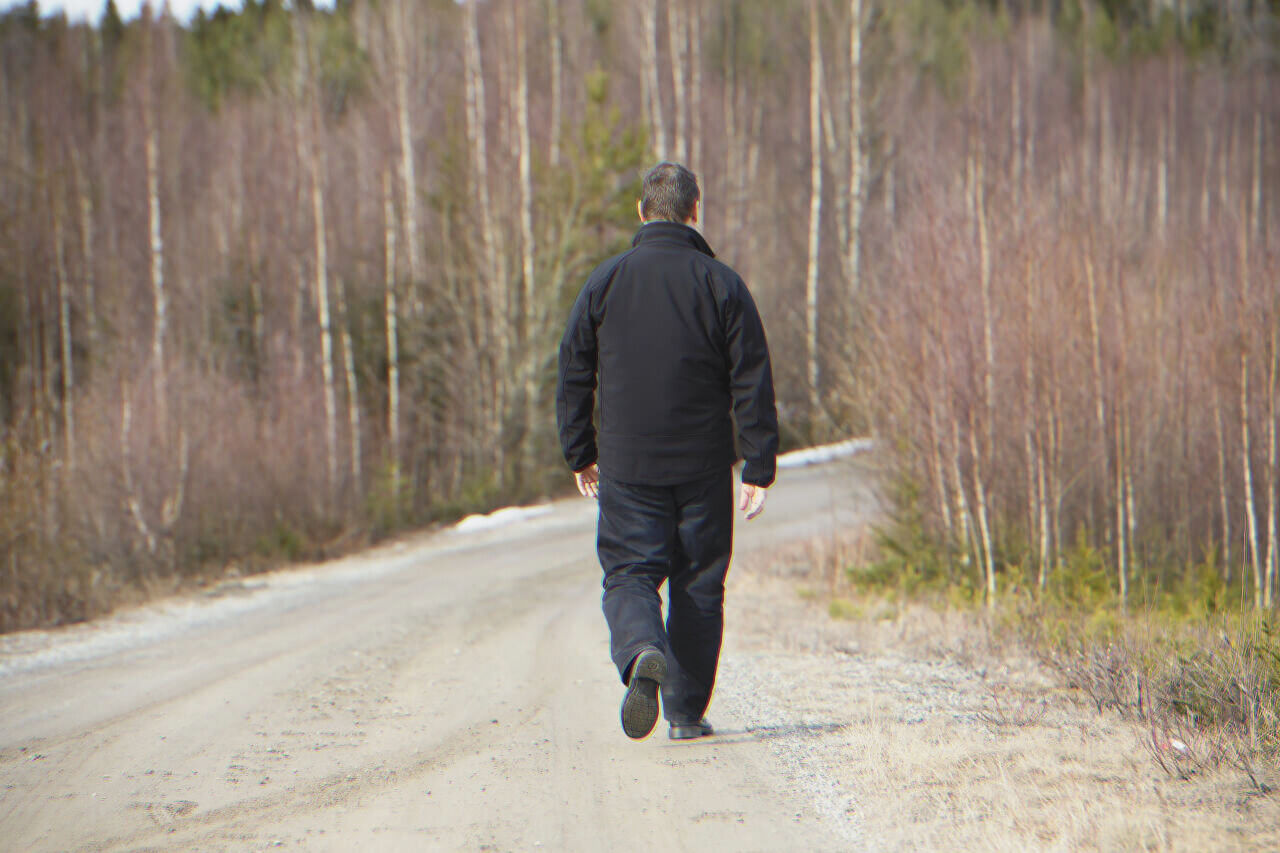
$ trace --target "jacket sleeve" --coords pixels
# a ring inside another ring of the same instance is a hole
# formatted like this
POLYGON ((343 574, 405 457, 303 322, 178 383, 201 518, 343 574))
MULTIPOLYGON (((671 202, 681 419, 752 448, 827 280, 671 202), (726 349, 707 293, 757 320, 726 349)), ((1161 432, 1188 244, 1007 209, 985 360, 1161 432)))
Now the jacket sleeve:
POLYGON ((597 345, 596 332, 590 310, 590 285, 581 292, 572 309, 559 350, 556 404, 558 430, 564 456, 571 469, 577 473, 597 461, 596 431, 593 422, 593 416, 597 383, 597 345))
POLYGON ((730 387, 737 426, 739 447, 745 461, 742 477, 743 482, 764 487, 771 485, 774 480, 779 439, 778 426, 770 358, 764 329, 755 304, 745 285, 739 280, 730 291, 726 306, 725 326, 730 387))

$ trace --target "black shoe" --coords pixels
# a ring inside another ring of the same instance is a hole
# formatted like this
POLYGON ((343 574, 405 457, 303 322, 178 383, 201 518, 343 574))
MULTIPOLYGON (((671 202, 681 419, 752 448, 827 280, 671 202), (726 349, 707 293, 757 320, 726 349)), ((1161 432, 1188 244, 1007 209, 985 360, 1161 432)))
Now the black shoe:
POLYGON ((648 736, 655 727, 659 714, 659 688, 667 674, 667 663, 663 654, 658 649, 648 648, 639 653, 635 659, 621 709, 621 723, 625 734, 632 739, 642 739, 648 736))
POLYGON ((695 723, 685 724, 674 724, 670 725, 669 738, 673 740, 694 739, 714 735, 714 730, 711 724, 704 718, 695 723))

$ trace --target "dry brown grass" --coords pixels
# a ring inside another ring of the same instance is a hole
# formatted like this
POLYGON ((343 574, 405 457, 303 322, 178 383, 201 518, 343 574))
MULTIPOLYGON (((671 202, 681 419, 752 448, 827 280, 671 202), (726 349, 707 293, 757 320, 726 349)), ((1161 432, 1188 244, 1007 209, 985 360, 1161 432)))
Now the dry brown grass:
POLYGON ((1068 683, 1013 631, 1002 632, 984 613, 862 595, 841 582, 830 586, 831 568, 814 557, 859 547, 855 539, 845 544, 813 543, 753 559, 739 575, 739 601, 747 608, 757 607, 816 652, 837 653, 877 671, 868 688, 842 690, 812 712, 848 721, 838 764, 828 770, 856 804, 869 839, 889 850, 1280 850, 1280 774, 1276 765, 1227 728, 1196 728, 1171 715, 1140 717, 1123 707, 1099 705, 1089 690, 1068 683), (832 601, 841 601, 845 618, 830 619, 832 601))

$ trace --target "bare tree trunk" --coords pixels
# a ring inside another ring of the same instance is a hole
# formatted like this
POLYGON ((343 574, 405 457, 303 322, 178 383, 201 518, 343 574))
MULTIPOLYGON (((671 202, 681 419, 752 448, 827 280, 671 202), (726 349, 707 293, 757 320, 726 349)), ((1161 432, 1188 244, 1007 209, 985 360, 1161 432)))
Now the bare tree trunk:
POLYGON ((1037 428, 1037 504, 1039 512, 1039 565, 1038 586, 1042 591, 1046 588, 1049 569, 1053 559, 1051 550, 1054 544, 1051 539, 1048 481, 1046 474, 1047 462, 1037 428))
POLYGON ((926 390, 926 403, 928 407, 930 434, 930 456, 931 468, 936 489, 936 496, 948 545, 955 542, 955 528, 946 476, 942 460, 942 449, 946 441, 939 428, 936 409, 931 395, 926 390))
POLYGON ((551 90, 549 162, 552 167, 559 166, 560 157, 563 89, 562 77, 563 47, 559 16, 559 0, 549 0, 548 23, 551 41, 550 60, 551 90))
POLYGON ((1205 158, 1200 203, 1200 222, 1202 230, 1208 230, 1211 217, 1212 179, 1214 159, 1214 138, 1213 127, 1212 123, 1206 123, 1205 146, 1205 158))
POLYGON ((1044 532, 1041 522, 1044 517, 1042 505, 1044 480, 1037 438, 1038 427, 1036 381, 1034 360, 1035 344, 1033 337, 1034 308, 1035 307, 1032 262, 1027 260, 1025 276, 1025 296, 1024 383, 1023 407, 1024 411, 1024 451, 1026 459, 1026 477, 1028 520, 1028 535, 1039 539, 1042 544, 1038 569, 1039 586, 1043 589, 1046 573, 1046 563, 1043 544, 1044 532))
POLYGON ((398 487, 401 452, 400 427, 400 379, 399 374, 397 293, 395 283, 396 255, 396 225, 389 172, 383 172, 384 248, 384 311, 387 359, 388 365, 388 408, 387 412, 389 447, 393 481, 398 487))
POLYGON ((969 441, 973 467, 972 477, 973 479, 978 522, 982 545, 982 562, 985 581, 985 596, 988 609, 994 608, 997 590, 994 566, 993 541, 989 516, 986 484, 982 473, 981 454, 978 437, 978 431, 970 409, 969 428, 969 441))
MULTIPOLYGON (((928 413, 929 425, 929 450, 932 476, 935 483, 937 500, 948 548, 955 543, 954 523, 942 455, 946 441, 939 424, 936 401, 933 391, 934 383, 925 381, 921 390, 928 413)), ((926 375, 929 368, 928 347, 929 334, 920 334, 918 338, 921 370, 926 375)))
POLYGON ((1115 167, 1115 145, 1112 121, 1110 93, 1105 82, 1096 86, 1099 115, 1099 145, 1097 183, 1099 184, 1097 194, 1100 201, 1103 222, 1112 223, 1116 214, 1113 198, 1113 190, 1117 183, 1117 171, 1115 167))
POLYGON ((976 538, 973 533, 974 526, 960 467, 960 458, 962 451, 959 433, 959 422, 953 413, 951 420, 950 472, 952 479, 952 490, 956 503, 955 515, 959 519, 961 542, 966 563, 971 557, 985 577, 985 563, 982 558, 976 538))
POLYGON ((310 35, 306 30, 307 24, 295 15, 296 64, 295 83, 298 117, 294 120, 300 157, 308 171, 313 233, 313 281, 320 338, 325 428, 328 499, 334 499, 338 482, 336 393, 333 372, 333 347, 327 273, 327 233, 323 193, 323 182, 319 148, 319 121, 310 35))
MULTIPOLYGON (((1263 584, 1257 513, 1252 472, 1249 391, 1249 345, 1247 339, 1240 348, 1239 362, 1240 368, 1240 421, 1242 444, 1242 462, 1249 550, 1249 559, 1253 574, 1255 590, 1255 606, 1260 609, 1263 605, 1263 584)), ((1242 323, 1252 310, 1250 302, 1250 272, 1248 266, 1249 249, 1247 231, 1239 237, 1242 292, 1239 315, 1242 323)))
POLYGON ((477 0, 469 0, 468 4, 466 47, 468 123, 472 152, 472 165, 480 213, 484 260, 479 272, 482 280, 487 282, 490 294, 490 322, 486 330, 487 343, 482 349, 496 351, 491 376, 491 390, 487 417, 488 437, 495 466, 501 461, 502 418, 505 401, 505 383, 510 349, 509 332, 509 304, 505 271, 500 269, 498 243, 489 195, 484 77, 480 51, 477 0))
POLYGON ((531 173, 531 147, 528 112, 529 103, 525 22, 522 5, 517 3, 514 24, 516 31, 518 164, 519 168, 521 247, 523 290, 523 346, 525 364, 523 370, 525 382, 525 463, 531 464, 535 449, 534 439, 543 417, 540 407, 538 366, 541 356, 537 332, 538 328, 534 272, 533 196, 531 173))
POLYGON ((1025 26, 1026 38, 1025 65, 1029 79, 1025 101, 1026 116, 1024 120, 1026 128, 1024 136, 1024 152, 1022 158, 1024 183, 1023 194, 1024 199, 1029 196, 1031 185, 1035 170, 1036 119, 1034 112, 1037 101, 1036 93, 1030 84, 1033 71, 1033 59, 1035 55, 1033 26, 1030 22, 1025 26))
POLYGON ((807 271, 806 280, 806 336, 807 374, 809 389, 809 412, 811 429, 818 419, 821 403, 818 350, 818 287, 822 186, 821 106, 822 102, 822 63, 817 5, 816 0, 811 0, 809 6, 810 28, 810 198, 807 271))
POLYGON ((1277 499, 1280 495, 1277 491, 1280 480, 1279 460, 1277 454, 1277 371, 1280 366, 1280 353, 1277 348, 1277 331, 1273 325, 1270 337, 1270 361, 1268 373, 1267 402, 1267 429, 1268 457, 1266 482, 1267 500, 1267 555, 1265 564, 1264 607, 1270 610, 1274 601, 1273 593, 1277 566, 1277 499))
POLYGON ((850 135, 849 150, 850 154, 848 198, 850 207, 848 239, 845 248, 847 258, 845 264, 849 278, 849 307, 852 312, 861 291, 861 247, 866 196, 867 168, 864 122, 865 109, 862 85, 863 11, 863 0, 850 0, 850 135))
POLYGON ((975 210, 977 218, 980 270, 980 281, 983 311, 984 379, 984 391, 987 421, 986 437, 988 450, 993 450, 993 433, 995 418, 995 364, 994 341, 994 310, 991 290, 992 282, 990 247, 985 200, 984 157, 980 156, 977 169, 975 210))
POLYGON ((1255 109, 1253 142, 1251 207, 1252 211, 1251 226, 1252 238, 1255 243, 1262 243, 1262 214, 1263 192, 1262 159, 1264 130, 1262 113, 1260 109, 1255 109))
POLYGON ((1171 154, 1170 134, 1171 130, 1165 123, 1160 122, 1158 142, 1159 152, 1157 167, 1157 239, 1161 241, 1165 240, 1167 232, 1169 199, 1169 173, 1171 154))
POLYGON ((93 220, 93 204, 87 177, 78 156, 75 161, 76 183, 79 211, 83 281, 82 288, 87 343, 91 359, 99 357, 98 348, 98 324, 95 282, 95 266, 93 220))
POLYGON ((72 357, 71 319, 69 286, 65 258, 65 243, 60 201, 52 201, 55 251, 55 271, 58 295, 61 368, 61 389, 63 424, 67 471, 75 471, 76 449, 74 418, 74 373, 72 357))
POLYGON ((1047 429, 1048 456, 1047 487, 1050 498, 1050 525, 1052 541, 1051 552, 1055 566, 1060 565, 1063 546, 1061 531, 1061 512, 1065 489, 1061 481, 1061 449, 1060 432, 1061 428, 1062 388, 1055 371, 1052 379, 1047 429))
POLYGON ((689 103, 690 113, 689 130, 690 162, 694 164, 694 169, 698 171, 702 170, 702 86, 701 22, 703 4, 695 0, 689 9, 690 81, 689 103))
POLYGON ((167 421, 165 338, 168 321, 168 303, 164 277, 164 248, 162 234, 161 209, 159 194, 159 167, 156 134, 151 108, 149 103, 146 109, 147 118, 145 132, 145 157, 148 201, 152 295, 154 312, 152 346, 153 391, 158 414, 162 425, 167 421))
POLYGON ((883 172, 883 197, 885 221, 892 228, 896 223, 896 194, 895 171, 895 143, 890 142, 890 148, 884 161, 883 172))
MULTIPOLYGON (((1094 78, 1093 48, 1091 41, 1092 27, 1092 4, 1084 3, 1079 7, 1083 17, 1083 25, 1079 30, 1081 39, 1080 52, 1082 65, 1080 78, 1081 92, 1081 114, 1083 129, 1083 139, 1080 149, 1080 167, 1078 175, 1078 192, 1083 195, 1086 209, 1096 213, 1097 197, 1095 186, 1091 179, 1094 175, 1094 147, 1096 140, 1096 123, 1094 102, 1097 98, 1098 83, 1094 78)), ((1071 188, 1066 186, 1065 191, 1070 192, 1071 188)), ((1065 163, 1063 173, 1067 171, 1065 163)))
POLYGON ((1169 72, 1167 118, 1164 128, 1165 178, 1165 203, 1162 207, 1164 224, 1167 229, 1169 217, 1169 206, 1173 185, 1177 177, 1178 151, 1178 116, 1177 101, 1179 88, 1179 78, 1177 72, 1176 55, 1170 51, 1168 63, 1169 72))
POLYGON ((1241 386, 1241 418, 1242 458, 1249 551, 1255 589, 1255 606, 1259 608, 1263 607, 1263 583, 1261 565, 1257 514, 1253 488, 1249 418, 1248 387, 1249 368, 1247 351, 1242 349, 1240 356, 1241 386))
POLYGON ((358 383, 354 365, 354 358, 349 315, 344 282, 340 276, 336 282, 336 289, 343 355, 343 365, 348 414, 348 426, 350 433, 350 452, 349 469, 353 486, 358 494, 362 492, 362 460, 363 454, 358 383))
POLYGON ((1126 514, 1128 504, 1125 492, 1127 460, 1127 455, 1121 423, 1122 417, 1118 415, 1114 420, 1115 442, 1115 498, 1117 567, 1120 611, 1124 613, 1127 607, 1128 579, 1128 548, 1126 514))
POLYGON ((321 340, 322 373, 326 424, 326 442, 328 482, 331 496, 337 484, 337 430, 336 395, 333 372, 333 347, 329 303, 327 265, 327 241, 322 179, 315 137, 307 147, 308 165, 310 176, 314 239, 314 280, 317 304, 317 316, 321 340))
POLYGON ((680 0, 667 0, 667 13, 668 35, 673 82, 675 111, 673 124, 674 140, 674 155, 677 161, 686 164, 688 155, 687 134, 687 107, 685 81, 685 62, 687 43, 687 34, 684 23, 684 14, 680 8, 680 0))
POLYGON ((743 179, 736 116, 736 102, 738 85, 736 63, 730 33, 725 37, 729 43, 722 52, 722 75, 724 79, 722 94, 722 108, 724 119, 726 155, 726 182, 731 188, 728 204, 724 206, 725 231, 728 241, 736 240, 739 227, 740 205, 742 199, 741 188, 743 179))
POLYGON ((1023 107, 1019 69, 1011 63, 1010 74, 1010 132, 1011 136, 1010 147, 1012 154, 1012 182, 1015 205, 1020 205, 1023 197, 1023 148, 1022 135, 1023 107))
POLYGON ((1222 562, 1222 573, 1224 582, 1229 583, 1231 579, 1231 526, 1228 493, 1226 445, 1221 400, 1218 386, 1215 382, 1213 390, 1214 422, 1218 464, 1219 500, 1221 520, 1222 562))
POLYGON ((660 0, 641 0, 640 9, 642 20, 642 62, 644 66, 642 70, 649 94, 650 123, 653 133, 653 152, 659 159, 665 159, 668 155, 668 147, 663 112, 658 66, 657 7, 660 0))
POLYGON ((406 0, 398 0, 392 11, 392 45, 394 61, 395 90, 400 166, 401 190, 407 253, 411 284, 414 288, 421 286, 423 275, 421 254, 418 239, 417 190, 413 138, 412 118, 408 93, 409 72, 405 42, 410 26, 405 7, 406 0))
POLYGON ((1224 129, 1224 136, 1218 160, 1218 187, 1219 209, 1225 212, 1232 210, 1230 181, 1230 165, 1234 151, 1238 146, 1238 139, 1230 122, 1224 129))
MULTIPOLYGON (((1111 474, 1109 446, 1109 433, 1107 428, 1101 358, 1101 342, 1097 285, 1092 260, 1086 249, 1084 260, 1089 312, 1092 374, 1094 390, 1095 421, 1098 432, 1098 445, 1101 451, 1101 460, 1103 468, 1103 481, 1102 492, 1105 497, 1109 493, 1111 474)), ((1103 497, 1106 504, 1106 513, 1110 513, 1109 499, 1103 497)))

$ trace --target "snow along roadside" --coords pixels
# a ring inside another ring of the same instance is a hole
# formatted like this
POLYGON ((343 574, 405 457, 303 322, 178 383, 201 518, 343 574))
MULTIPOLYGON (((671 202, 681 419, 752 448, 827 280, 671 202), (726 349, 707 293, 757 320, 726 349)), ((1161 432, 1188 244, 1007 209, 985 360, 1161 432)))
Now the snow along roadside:
MULTIPOLYGON (((796 468, 829 462, 837 459, 849 457, 871 449, 873 443, 871 438, 859 438, 792 451, 777 457, 777 467, 781 469, 796 468)), ((460 534, 486 531, 550 514, 552 508, 548 503, 528 506, 513 506, 497 509, 485 514, 468 515, 450 528, 451 532, 460 534)))
POLYGON ((834 443, 807 448, 789 452, 778 457, 777 462, 778 469, 797 468, 831 461, 842 458, 846 458, 871 449, 874 441, 870 438, 857 438, 834 443))

